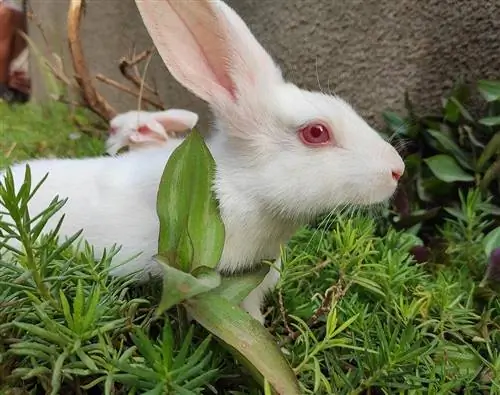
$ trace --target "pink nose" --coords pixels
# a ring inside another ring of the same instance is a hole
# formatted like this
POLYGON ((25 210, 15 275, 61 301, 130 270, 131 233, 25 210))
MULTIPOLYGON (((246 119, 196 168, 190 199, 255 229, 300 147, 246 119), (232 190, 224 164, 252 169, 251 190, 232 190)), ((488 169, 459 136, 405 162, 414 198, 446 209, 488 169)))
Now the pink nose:
POLYGON ((400 180, 401 177, 403 172, 400 170, 393 170, 392 173, 392 177, 396 182, 400 180))

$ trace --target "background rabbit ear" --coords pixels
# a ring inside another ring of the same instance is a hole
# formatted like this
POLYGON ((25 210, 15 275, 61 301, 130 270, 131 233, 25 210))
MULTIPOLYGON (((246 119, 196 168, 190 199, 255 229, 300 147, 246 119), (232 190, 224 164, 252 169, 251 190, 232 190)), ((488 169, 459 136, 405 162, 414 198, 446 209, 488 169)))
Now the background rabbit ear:
POLYGON ((137 128, 134 132, 129 135, 129 141, 133 143, 142 143, 151 142, 162 143, 168 140, 166 132, 162 131, 162 133, 151 128, 146 124, 139 124, 137 128))
POLYGON ((136 0, 136 4, 148 31, 160 55, 171 74, 183 85, 203 100, 210 102, 219 99, 235 99, 235 85, 229 73, 227 62, 230 57, 230 52, 224 25, 209 0, 136 0))
POLYGON ((163 126, 166 131, 179 132, 185 131, 194 128, 197 123, 199 118, 197 114, 193 112, 187 110, 179 109, 171 109, 164 111, 156 112, 152 114, 153 119, 154 119, 163 126))
POLYGON ((147 29, 160 55, 171 74, 185 87, 202 99, 212 104, 223 106, 228 100, 235 101, 246 88, 276 80, 281 81, 281 73, 271 58, 254 37, 242 19, 226 4, 218 0, 136 0, 137 6, 147 29))

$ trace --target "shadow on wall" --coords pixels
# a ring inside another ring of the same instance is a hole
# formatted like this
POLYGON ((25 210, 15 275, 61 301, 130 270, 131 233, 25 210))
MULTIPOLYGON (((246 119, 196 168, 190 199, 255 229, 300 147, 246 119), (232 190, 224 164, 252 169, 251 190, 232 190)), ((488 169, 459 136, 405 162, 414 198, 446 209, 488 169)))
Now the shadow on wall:
MULTIPOLYGON (((343 97, 372 122, 379 123, 381 112, 387 109, 398 110, 402 107, 404 91, 408 90, 418 109, 431 109, 440 103, 440 99, 457 79, 462 77, 471 82, 481 78, 496 78, 500 69, 500 0, 244 0, 227 0, 243 18, 257 37, 278 62, 289 79, 307 89, 319 89, 333 92, 343 97)), ((117 80, 121 78, 117 67, 119 59, 135 46, 138 52, 148 48, 151 42, 139 16, 133 0, 110 1, 89 0, 83 27, 84 46, 89 66, 94 74, 99 72, 117 80)), ((208 121, 205 104, 189 93, 169 76, 159 57, 155 55, 149 67, 148 76, 157 84, 168 106, 183 107, 200 112, 202 125, 208 121)), ((51 32, 49 36, 55 47, 64 48, 66 43, 64 26, 68 1, 31 0, 33 11, 51 32)), ((98 88, 120 112, 137 107, 136 100, 112 88, 99 83, 98 88)), ((35 26, 29 31, 37 43, 42 42, 35 26)), ((43 98, 42 89, 35 89, 35 97, 43 98)), ((66 52, 65 62, 69 64, 66 52)))

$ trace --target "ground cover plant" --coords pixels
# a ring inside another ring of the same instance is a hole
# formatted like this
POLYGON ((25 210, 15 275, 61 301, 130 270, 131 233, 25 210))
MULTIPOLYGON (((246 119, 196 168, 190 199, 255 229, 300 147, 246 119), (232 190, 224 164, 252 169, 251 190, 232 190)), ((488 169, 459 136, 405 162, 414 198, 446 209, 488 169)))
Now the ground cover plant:
MULTIPOLYGON (((493 231, 499 227, 490 209, 499 195, 493 190, 487 194, 474 183, 460 185, 449 206, 429 228, 436 239, 446 240, 446 248, 418 263, 413 249, 425 239, 419 227, 381 224, 381 219, 364 213, 346 212, 301 230, 283 251, 283 278, 270 298, 266 324, 297 376, 304 394, 395 394, 500 393, 499 317, 500 309, 494 251, 498 242, 493 231)), ((23 243, 19 250, 0 248, 0 394, 44 393, 119 394, 123 393, 182 394, 262 394, 266 392, 216 339, 201 327, 187 324, 174 307, 161 316, 154 314, 161 300, 161 282, 137 288, 127 279, 115 280, 107 275, 115 251, 112 247, 95 262, 91 245, 75 253, 77 238, 58 245, 56 232, 42 235, 41 227, 48 215, 55 215, 62 202, 58 200, 36 221, 31 221, 22 213, 28 192, 15 194, 6 182, 0 190, 0 199, 18 215, 18 227, 1 226, 2 237, 18 237, 23 243)), ((24 141, 30 133, 30 126, 59 122, 60 128, 53 135, 50 128, 38 129, 56 156, 66 152, 57 150, 64 144, 74 145, 75 154, 99 154, 102 141, 89 138, 76 143, 70 137, 75 127, 62 112, 28 106, 7 130, 12 141, 24 141)), ((35 143, 18 154, 2 146, 2 152, 9 154, 3 163, 37 154, 35 143)), ((410 205, 422 204, 411 200, 410 205)))
POLYGON ((500 220, 500 83, 496 81, 480 81, 472 86, 459 82, 442 101, 442 108, 429 114, 417 114, 408 95, 405 102, 406 114, 402 115, 389 111, 384 114, 386 125, 386 133, 394 138, 396 145, 402 147, 407 168, 394 203, 391 218, 392 225, 398 228, 411 228, 424 240, 428 251, 419 250, 421 258, 425 258, 430 252, 438 255, 447 244, 436 232, 436 226, 442 226, 444 216, 456 215, 460 200, 460 192, 469 188, 476 188, 489 203, 487 219, 491 221, 485 230, 491 232, 491 237, 497 237, 500 220), (473 112, 470 107, 476 107, 473 112))

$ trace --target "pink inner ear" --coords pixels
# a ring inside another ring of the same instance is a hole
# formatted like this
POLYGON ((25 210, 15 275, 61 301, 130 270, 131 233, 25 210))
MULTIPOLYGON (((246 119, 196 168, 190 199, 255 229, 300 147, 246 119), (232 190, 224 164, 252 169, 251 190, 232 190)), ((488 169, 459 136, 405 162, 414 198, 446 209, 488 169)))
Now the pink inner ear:
POLYGON ((141 134, 148 134, 152 132, 150 128, 146 125, 142 125, 138 127, 137 131, 141 134))
POLYGON ((190 129, 190 125, 188 125, 184 122, 182 120, 172 119, 162 119, 157 121, 165 128, 165 130, 173 132, 182 132, 188 129, 190 129))

